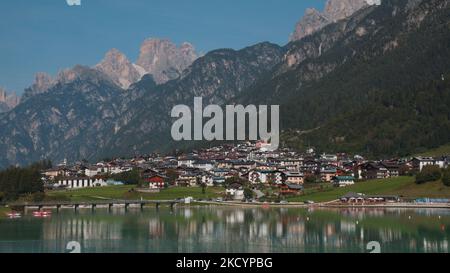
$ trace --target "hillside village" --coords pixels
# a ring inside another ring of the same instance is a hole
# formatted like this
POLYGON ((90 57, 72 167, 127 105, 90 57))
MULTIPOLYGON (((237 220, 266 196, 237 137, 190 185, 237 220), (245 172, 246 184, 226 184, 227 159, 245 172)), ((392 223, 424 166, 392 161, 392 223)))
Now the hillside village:
POLYGON ((307 184, 329 184, 339 188, 351 185, 358 181, 389 178, 417 173, 428 165, 436 165, 442 168, 447 168, 450 161, 449 155, 438 158, 426 157, 402 158, 386 160, 370 161, 358 155, 336 154, 316 154, 312 148, 302 154, 289 149, 282 149, 275 151, 267 151, 267 144, 259 142, 249 142, 235 145, 226 145, 193 151, 187 154, 165 155, 154 154, 127 159, 117 159, 90 164, 86 162, 79 162, 72 164, 64 162, 53 168, 43 171, 43 175, 47 189, 55 190, 117 185, 139 182, 139 190, 147 192, 158 192, 170 187, 210 187, 215 186, 224 188, 227 198, 235 200, 242 200, 246 198, 244 189, 250 189, 256 198, 260 198, 267 194, 268 189, 275 189, 275 194, 279 196, 298 195, 302 193, 307 184), (137 177, 134 182, 120 180, 125 174, 133 174, 137 177))

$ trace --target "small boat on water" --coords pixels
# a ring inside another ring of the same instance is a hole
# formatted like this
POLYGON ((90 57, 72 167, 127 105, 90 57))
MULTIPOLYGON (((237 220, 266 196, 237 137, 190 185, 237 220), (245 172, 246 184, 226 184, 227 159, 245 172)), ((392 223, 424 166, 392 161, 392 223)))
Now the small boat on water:
POLYGON ((38 217, 50 217, 52 213, 51 211, 34 211, 33 214, 33 216, 38 217))
POLYGON ((13 212, 15 211, 8 213, 7 212, 7 216, 10 218, 20 218, 22 216, 21 213, 17 212, 13 212))

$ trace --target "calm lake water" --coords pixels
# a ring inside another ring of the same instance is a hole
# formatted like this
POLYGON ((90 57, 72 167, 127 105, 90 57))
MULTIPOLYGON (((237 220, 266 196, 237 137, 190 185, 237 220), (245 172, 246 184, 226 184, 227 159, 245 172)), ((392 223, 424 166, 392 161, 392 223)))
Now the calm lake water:
POLYGON ((381 252, 449 252, 450 226, 450 210, 428 209, 325 209, 247 208, 203 207, 199 208, 177 208, 172 211, 168 208, 147 208, 143 211, 130 209, 126 213, 123 208, 117 208, 110 212, 106 209, 98 209, 94 212, 88 209, 75 212, 69 209, 55 213, 49 218, 35 218, 30 212, 20 219, 0 219, 0 252, 55 252, 60 253, 69 252, 66 245, 73 240, 79 242, 82 252, 211 252, 370 252, 367 248, 367 244, 372 241, 380 242, 381 252))

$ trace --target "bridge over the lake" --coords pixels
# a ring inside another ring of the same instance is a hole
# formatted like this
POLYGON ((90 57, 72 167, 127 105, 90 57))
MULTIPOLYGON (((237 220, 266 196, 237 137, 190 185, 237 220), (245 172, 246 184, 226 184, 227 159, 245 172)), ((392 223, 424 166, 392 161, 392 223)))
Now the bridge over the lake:
POLYGON ((138 206, 142 209, 147 205, 155 205, 158 209, 162 204, 166 204, 173 208, 177 204, 185 203, 184 199, 180 200, 109 200, 87 201, 59 201, 37 202, 31 202, 11 203, 10 206, 15 207, 26 209, 27 208, 36 208, 40 210, 44 208, 56 208, 57 212, 61 207, 71 207, 77 210, 81 207, 89 207, 94 210, 98 206, 108 206, 109 211, 115 206, 122 206, 128 209, 131 205, 138 206))

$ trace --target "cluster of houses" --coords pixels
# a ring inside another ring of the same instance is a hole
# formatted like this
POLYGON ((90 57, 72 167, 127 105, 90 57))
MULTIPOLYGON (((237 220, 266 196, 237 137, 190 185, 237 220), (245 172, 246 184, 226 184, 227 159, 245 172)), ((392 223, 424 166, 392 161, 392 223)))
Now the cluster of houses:
POLYGON ((449 164, 449 157, 435 158, 421 157, 373 161, 369 161, 358 155, 352 156, 345 154, 317 154, 311 148, 305 153, 299 153, 289 149, 280 149, 276 151, 267 151, 261 143, 246 142, 234 145, 225 145, 193 151, 187 154, 169 155, 154 154, 127 159, 116 159, 111 161, 92 164, 80 162, 70 165, 65 162, 43 173, 46 178, 57 186, 68 188, 76 188, 102 186, 122 183, 118 181, 108 180, 109 175, 138 170, 146 188, 156 190, 173 187, 226 186, 228 193, 238 199, 243 193, 242 181, 259 188, 264 185, 279 188, 280 194, 297 194, 301 192, 305 183, 329 183, 337 187, 343 187, 354 184, 356 180, 384 179, 407 174, 413 171, 419 171, 428 165, 437 165, 445 169, 449 164), (236 178, 233 183, 226 183, 229 178, 236 178))

